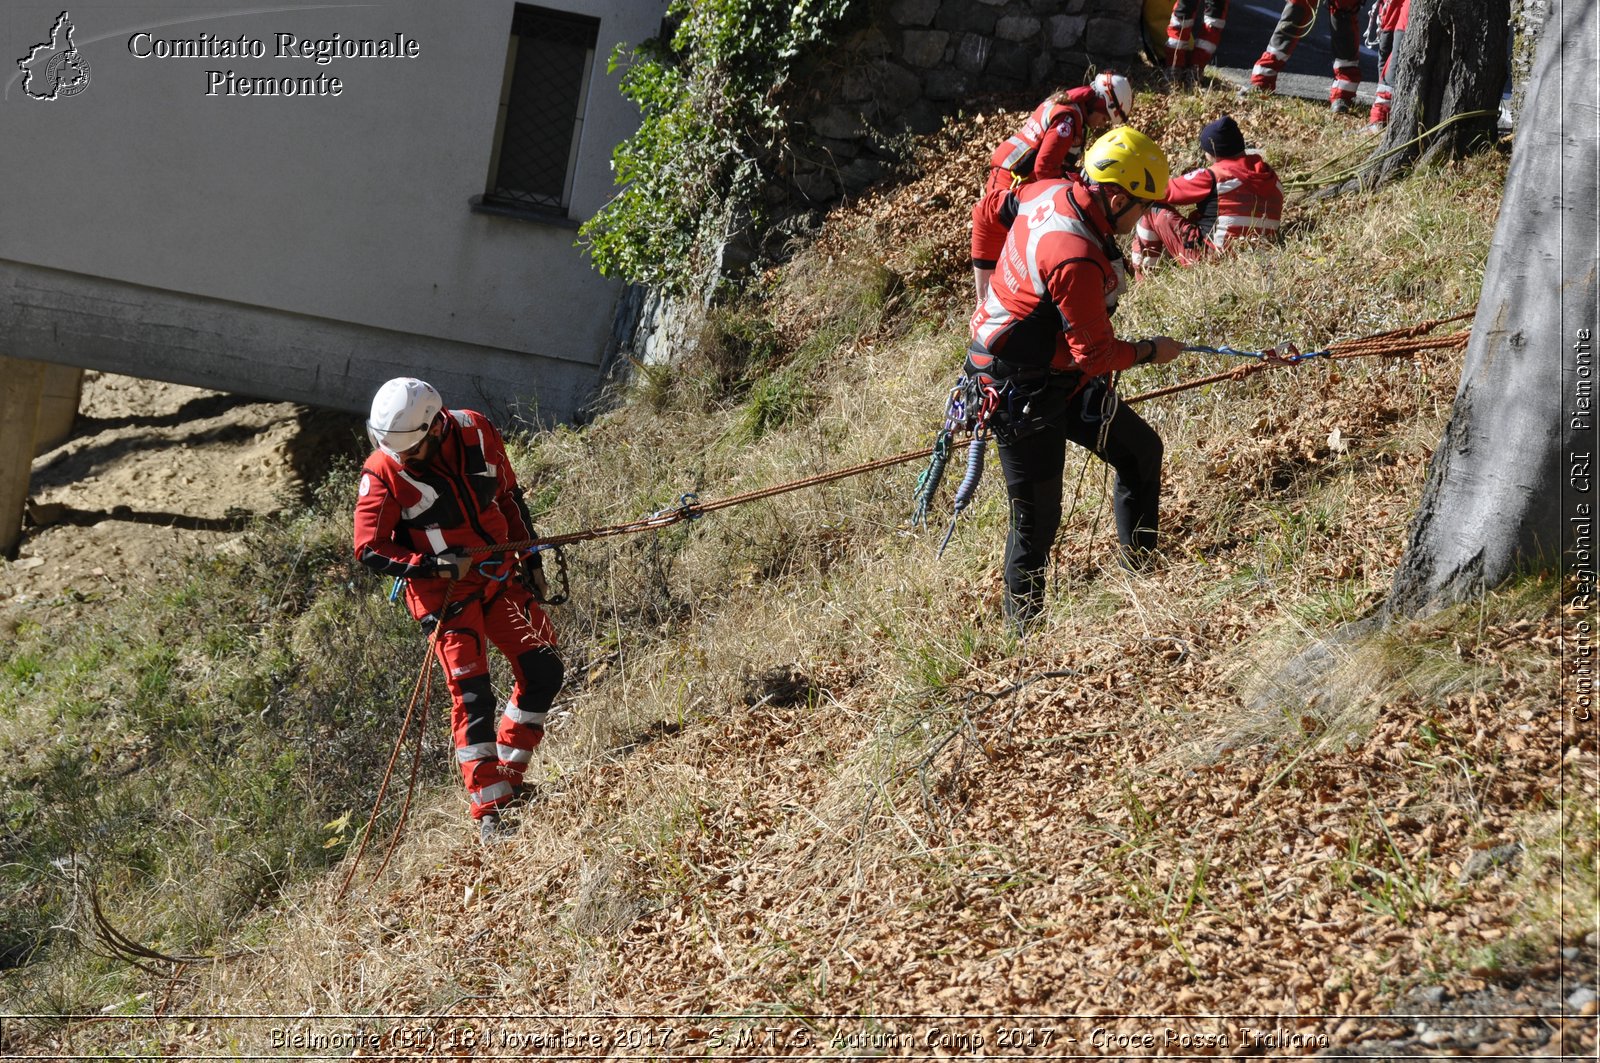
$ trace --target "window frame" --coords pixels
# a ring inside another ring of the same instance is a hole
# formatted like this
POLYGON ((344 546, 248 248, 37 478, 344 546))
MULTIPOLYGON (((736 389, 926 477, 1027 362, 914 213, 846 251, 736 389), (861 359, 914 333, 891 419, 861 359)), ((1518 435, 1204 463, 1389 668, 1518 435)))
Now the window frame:
POLYGON ((600 18, 528 3, 514 4, 497 109, 493 142, 484 191, 469 200, 473 211, 577 228, 579 222, 570 215, 599 44, 600 18), (524 40, 538 38, 527 24, 542 19, 547 20, 547 26, 564 24, 588 40, 581 74, 575 85, 576 98, 559 202, 551 202, 549 195, 506 188, 504 167, 507 129, 517 124, 513 105, 517 97, 517 63, 524 40))

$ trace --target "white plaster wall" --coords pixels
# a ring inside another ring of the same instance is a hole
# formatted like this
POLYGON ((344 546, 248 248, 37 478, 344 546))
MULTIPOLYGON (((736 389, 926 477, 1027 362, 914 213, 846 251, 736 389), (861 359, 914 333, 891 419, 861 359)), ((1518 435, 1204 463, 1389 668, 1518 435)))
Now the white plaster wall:
MULTIPOLYGON (((91 66, 91 84, 79 95, 47 102, 26 98, 15 61, 45 37, 66 0, 5 0, 0 18, 0 259, 363 325, 587 363, 599 361, 609 333, 618 286, 595 274, 567 228, 471 212, 468 201, 486 186, 513 0, 385 0, 338 4, 110 0, 69 4, 76 44, 91 66), (384 38, 401 31, 421 45, 417 60, 337 59, 327 65, 272 57, 274 33, 384 38), (139 29, 177 38, 201 33, 262 38, 269 48, 266 59, 137 59, 127 41, 139 29), (206 97, 206 69, 231 69, 248 76, 337 76, 345 83, 341 97, 206 97)), ((611 194, 610 151, 637 124, 637 111, 618 92, 604 61, 617 41, 635 42, 657 33, 665 0, 548 0, 544 6, 600 18, 601 24, 571 210, 586 219, 611 194)))

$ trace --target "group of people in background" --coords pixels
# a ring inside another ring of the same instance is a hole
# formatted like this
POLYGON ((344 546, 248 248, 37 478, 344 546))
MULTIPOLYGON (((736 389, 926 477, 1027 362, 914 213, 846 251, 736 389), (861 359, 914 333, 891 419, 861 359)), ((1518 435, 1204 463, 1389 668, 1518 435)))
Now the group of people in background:
MULTIPOLYGON (((1212 62, 1226 24, 1229 0, 1175 0, 1167 30, 1167 71, 1173 83, 1195 83, 1201 79, 1205 67, 1212 62)), ((1327 0, 1333 58, 1333 79, 1329 88, 1330 108, 1337 113, 1353 113, 1361 77, 1359 54, 1361 28, 1358 24, 1363 0, 1327 0)), ((1268 42, 1252 69, 1250 79, 1241 94, 1276 92, 1278 78, 1298 45, 1316 21, 1321 0, 1287 0, 1268 42)), ((1388 122, 1392 97, 1389 82, 1389 67, 1398 38, 1408 24, 1410 0, 1377 0, 1372 9, 1367 39, 1379 55, 1379 81, 1366 128, 1368 132, 1381 131, 1388 122)))

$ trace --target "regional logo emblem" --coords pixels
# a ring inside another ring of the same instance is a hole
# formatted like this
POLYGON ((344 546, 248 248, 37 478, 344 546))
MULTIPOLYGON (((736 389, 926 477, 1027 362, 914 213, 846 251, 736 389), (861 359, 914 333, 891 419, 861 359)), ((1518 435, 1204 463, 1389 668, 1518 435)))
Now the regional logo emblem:
POLYGON ((67 11, 63 11, 52 26, 49 40, 34 46, 16 63, 23 73, 22 88, 29 98, 49 101, 76 95, 87 89, 90 79, 90 66, 73 42, 74 26, 67 11))

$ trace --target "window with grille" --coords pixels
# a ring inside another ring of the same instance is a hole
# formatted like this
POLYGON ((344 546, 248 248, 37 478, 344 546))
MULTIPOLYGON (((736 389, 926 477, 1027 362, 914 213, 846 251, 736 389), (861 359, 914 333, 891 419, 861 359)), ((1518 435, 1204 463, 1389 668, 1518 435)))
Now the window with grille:
POLYGON ((489 183, 482 201, 486 205, 514 210, 565 215, 570 203, 588 89, 598 35, 599 20, 520 3, 515 8, 500 103, 489 183))

